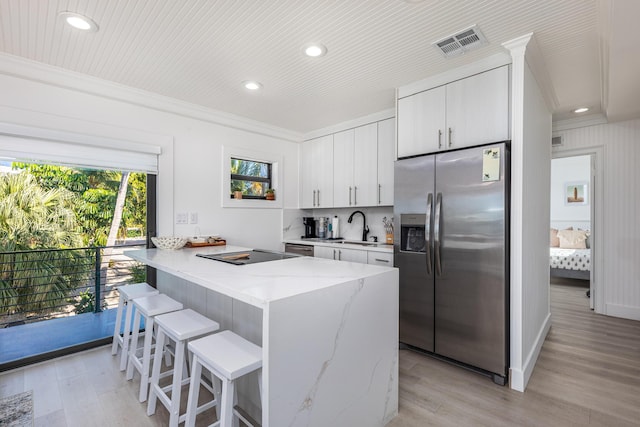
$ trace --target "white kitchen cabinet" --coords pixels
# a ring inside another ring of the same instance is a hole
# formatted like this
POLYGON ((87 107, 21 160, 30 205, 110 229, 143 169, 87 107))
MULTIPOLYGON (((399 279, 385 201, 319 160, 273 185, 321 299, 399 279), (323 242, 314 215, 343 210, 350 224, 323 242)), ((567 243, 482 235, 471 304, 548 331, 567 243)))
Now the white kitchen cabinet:
POLYGON ((444 137, 443 133, 446 127, 445 113, 446 99, 446 86, 441 86, 406 97, 398 100, 398 148, 397 153, 399 158, 409 156, 428 153, 442 149, 444 142, 444 137))
POLYGON ((314 251, 314 256, 321 258, 362 263, 367 263, 367 250, 349 249, 332 247, 322 246, 315 246, 314 251))
POLYGON ((317 246, 317 244, 314 248, 314 257, 322 258, 327 259, 334 259, 335 248, 324 246, 317 246))
POLYGON ((303 208, 333 207, 333 135, 328 135, 306 142, 302 145, 301 174, 302 181, 301 186, 302 187, 301 204, 303 208))
POLYGON ((334 134, 334 162, 333 166, 334 174, 333 189, 334 203, 334 207, 347 207, 352 206, 353 201, 354 171, 354 144, 355 132, 353 128, 345 131, 334 134))
POLYGON ((509 70, 508 65, 447 84, 447 102, 446 107, 447 129, 447 147, 452 149, 500 141, 509 140, 509 70))
POLYGON ((377 206, 393 206, 394 172, 395 148, 395 118, 391 118, 377 123, 377 181, 378 185, 377 192, 377 206))
POLYGON ((334 134, 334 185, 333 189, 334 207, 377 206, 377 123, 366 125, 334 134))
POLYGON ((377 206, 377 184, 378 152, 378 130, 377 123, 373 123, 368 125, 357 127, 355 130, 354 140, 353 187, 353 206, 377 206))
POLYGON ((367 251, 367 263, 369 264, 385 266, 390 267, 394 267, 393 260, 393 253, 380 252, 376 251, 367 251))
POLYGON ((398 100, 398 136, 397 149, 398 157, 403 157, 500 141, 509 140, 509 66, 504 66, 422 92, 398 100))

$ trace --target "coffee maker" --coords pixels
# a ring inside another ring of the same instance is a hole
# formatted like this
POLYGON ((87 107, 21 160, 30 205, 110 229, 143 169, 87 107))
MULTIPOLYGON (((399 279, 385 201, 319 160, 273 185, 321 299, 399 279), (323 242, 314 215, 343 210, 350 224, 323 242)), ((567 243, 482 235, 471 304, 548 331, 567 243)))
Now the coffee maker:
POLYGON ((314 217, 303 217, 303 223, 305 226, 305 234, 302 238, 315 238, 316 236, 316 221, 314 217))

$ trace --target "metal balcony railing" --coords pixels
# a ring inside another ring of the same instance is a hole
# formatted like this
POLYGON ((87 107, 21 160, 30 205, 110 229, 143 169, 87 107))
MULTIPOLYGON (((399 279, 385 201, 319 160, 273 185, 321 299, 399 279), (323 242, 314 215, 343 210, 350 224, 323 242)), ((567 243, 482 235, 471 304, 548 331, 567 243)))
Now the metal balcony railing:
POLYGON ((122 254, 124 250, 144 247, 144 245, 123 245, 107 247, 93 247, 66 249, 49 249, 7 252, 0 252, 0 328, 90 312, 97 312, 117 306, 118 298, 115 287, 120 284, 146 281, 146 267, 122 254))

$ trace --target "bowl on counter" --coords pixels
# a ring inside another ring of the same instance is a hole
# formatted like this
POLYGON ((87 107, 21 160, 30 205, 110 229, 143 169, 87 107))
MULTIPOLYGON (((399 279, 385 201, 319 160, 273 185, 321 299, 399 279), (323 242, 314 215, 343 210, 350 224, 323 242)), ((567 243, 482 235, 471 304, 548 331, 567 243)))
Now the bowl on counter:
POLYGON ((152 242, 157 248, 165 250, 173 250, 181 248, 187 243, 188 239, 184 237, 166 236, 158 236, 156 237, 151 237, 152 242))

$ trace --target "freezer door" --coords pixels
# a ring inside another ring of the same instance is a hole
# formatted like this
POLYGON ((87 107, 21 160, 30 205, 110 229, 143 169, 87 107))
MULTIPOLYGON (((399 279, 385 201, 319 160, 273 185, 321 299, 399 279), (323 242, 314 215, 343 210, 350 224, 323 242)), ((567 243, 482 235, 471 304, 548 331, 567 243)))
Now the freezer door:
POLYGON ((433 248, 431 239, 433 227, 433 200, 435 156, 424 156, 396 161, 394 181, 394 218, 395 222, 394 245, 394 265, 399 268, 399 295, 400 299, 399 332, 401 342, 429 351, 434 350, 434 323, 433 248))
POLYGON ((435 353, 504 376, 507 364, 506 356, 507 271, 507 223, 508 155, 504 143, 495 145, 439 154, 436 159, 436 194, 434 235, 435 267, 435 353), (498 149, 496 158, 496 152, 487 152, 486 149, 498 149))

